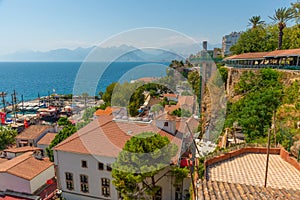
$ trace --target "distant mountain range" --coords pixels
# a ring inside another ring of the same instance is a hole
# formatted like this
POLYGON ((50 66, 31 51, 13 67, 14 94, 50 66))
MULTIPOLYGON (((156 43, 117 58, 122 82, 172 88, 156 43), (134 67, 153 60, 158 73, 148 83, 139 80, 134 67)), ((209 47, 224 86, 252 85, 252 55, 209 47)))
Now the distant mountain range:
MULTIPOLYGON (((64 48, 52 50, 44 52, 38 51, 21 51, 6 55, 0 55, 0 61, 49 61, 53 62, 64 61, 84 61, 85 59, 93 61, 109 61, 116 60, 121 62, 128 61, 140 61, 142 62, 147 61, 168 62, 175 59, 180 60, 187 57, 191 54, 194 54, 201 50, 201 46, 197 44, 194 45, 178 44, 163 47, 160 49, 138 49, 132 46, 122 45, 118 47, 100 47, 92 46, 94 47, 84 48, 80 47, 73 50, 68 49, 64 48), (90 53, 93 51, 92 55, 90 53)), ((212 48, 212 46, 208 46, 212 48)))

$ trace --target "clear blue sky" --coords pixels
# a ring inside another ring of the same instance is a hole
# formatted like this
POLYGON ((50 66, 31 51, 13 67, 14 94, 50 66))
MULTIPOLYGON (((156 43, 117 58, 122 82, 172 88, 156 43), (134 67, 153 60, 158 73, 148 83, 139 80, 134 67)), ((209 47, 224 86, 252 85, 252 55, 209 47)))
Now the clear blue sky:
POLYGON ((1 27, 0 36, 0 54, 4 54, 27 49, 45 51, 50 49, 63 48, 75 48, 79 46, 86 47, 95 45, 111 36, 120 32, 135 28, 148 27, 155 27, 170 28, 188 35, 198 41, 205 39, 212 43, 221 43, 222 36, 233 31, 241 31, 247 29, 248 19, 254 15, 261 15, 264 20, 269 22, 268 16, 273 15, 275 9, 288 5, 296 0, 198 0, 83 0, 0 0, 0 21, 1 27))

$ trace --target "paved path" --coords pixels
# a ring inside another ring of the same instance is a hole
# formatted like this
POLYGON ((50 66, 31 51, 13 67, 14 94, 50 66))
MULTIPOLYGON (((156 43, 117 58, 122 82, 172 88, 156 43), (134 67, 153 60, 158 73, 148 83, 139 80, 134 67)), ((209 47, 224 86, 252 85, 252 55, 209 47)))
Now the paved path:
MULTIPOLYGON (((266 154, 245 154, 240 156, 233 158, 229 160, 217 163, 208 167, 207 172, 207 179, 211 181, 220 181, 224 182, 244 184, 248 185, 263 186, 264 184, 265 171, 266 161, 266 154)), ((275 188, 300 189, 300 172, 290 164, 281 159, 279 155, 270 155, 268 178, 267 186, 275 188)))

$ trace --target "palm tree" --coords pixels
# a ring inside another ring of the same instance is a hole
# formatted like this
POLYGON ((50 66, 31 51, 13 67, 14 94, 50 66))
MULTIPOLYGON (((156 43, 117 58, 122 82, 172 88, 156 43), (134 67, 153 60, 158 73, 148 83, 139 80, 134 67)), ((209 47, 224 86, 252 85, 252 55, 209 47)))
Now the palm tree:
POLYGON ((294 10, 295 14, 295 20, 298 25, 300 21, 300 1, 298 0, 297 2, 293 3, 291 3, 292 9, 294 10))
POLYGON ((261 16, 252 16, 249 20, 249 25, 252 26, 252 29, 256 28, 257 26, 265 24, 263 23, 265 22, 261 20, 261 16))
POLYGON ((277 23, 279 31, 278 36, 278 49, 281 49, 282 47, 283 30, 286 26, 286 23, 290 20, 294 18, 295 18, 295 14, 293 9, 291 8, 287 8, 283 7, 285 8, 280 8, 276 10, 275 9, 275 13, 271 18, 269 15, 269 18, 273 20, 276 24, 277 23))

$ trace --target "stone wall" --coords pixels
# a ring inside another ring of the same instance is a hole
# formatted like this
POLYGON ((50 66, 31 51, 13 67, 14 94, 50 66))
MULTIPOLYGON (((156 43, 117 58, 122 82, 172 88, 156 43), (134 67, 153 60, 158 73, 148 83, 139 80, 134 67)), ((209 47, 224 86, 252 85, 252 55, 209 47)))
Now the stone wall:
MULTIPOLYGON (((260 148, 254 147, 248 147, 244 148, 225 153, 219 156, 214 157, 205 161, 204 163, 205 169, 209 166, 213 164, 227 160, 238 156, 247 153, 257 153, 266 154, 267 152, 267 148, 261 147, 260 148)), ((290 156, 290 153, 283 148, 270 148, 269 154, 270 153, 271 154, 280 155, 281 159, 282 159, 287 162, 293 166, 300 172, 300 163, 294 158, 290 156)))

